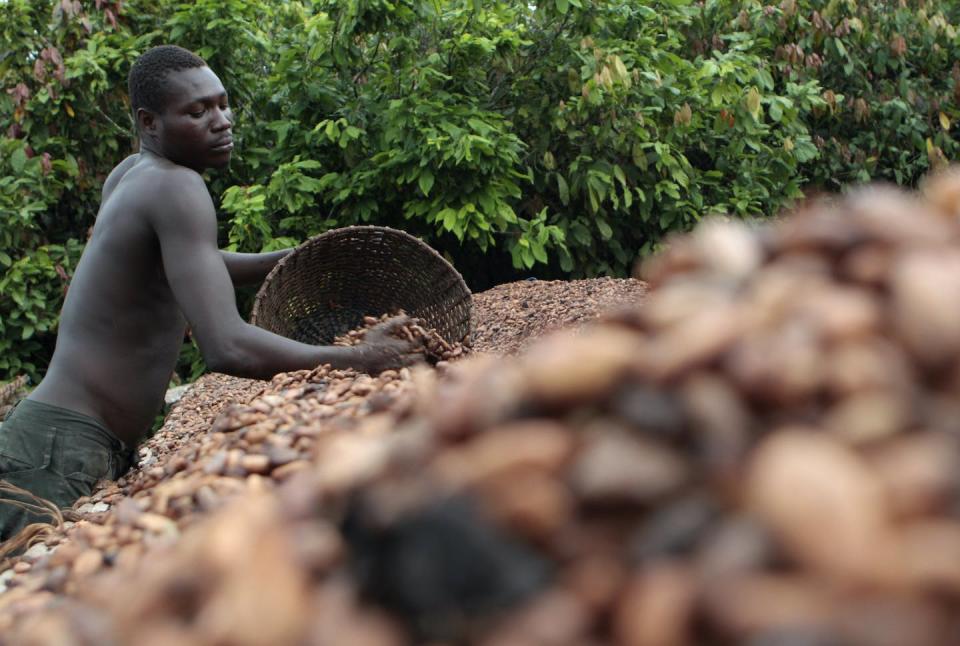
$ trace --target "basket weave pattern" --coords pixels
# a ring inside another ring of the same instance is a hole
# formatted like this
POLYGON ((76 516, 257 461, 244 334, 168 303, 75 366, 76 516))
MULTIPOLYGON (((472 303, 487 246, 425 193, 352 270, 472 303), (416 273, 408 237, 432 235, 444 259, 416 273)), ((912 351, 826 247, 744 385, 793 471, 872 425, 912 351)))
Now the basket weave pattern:
POLYGON ((437 330, 448 342, 469 341, 471 333, 471 294, 460 274, 434 250, 413 236, 393 228, 373 226, 352 226, 329 231, 307 241, 279 262, 266 278, 256 296, 251 316, 251 323, 280 335, 310 344, 329 344, 337 336, 361 326, 365 315, 377 316, 402 310, 437 330))

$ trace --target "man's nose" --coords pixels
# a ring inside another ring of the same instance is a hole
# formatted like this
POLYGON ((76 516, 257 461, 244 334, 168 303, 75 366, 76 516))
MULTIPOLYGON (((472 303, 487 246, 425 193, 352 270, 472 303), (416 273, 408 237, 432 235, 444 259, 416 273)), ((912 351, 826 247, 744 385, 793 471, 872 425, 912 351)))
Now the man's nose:
POLYGON ((215 119, 213 125, 213 129, 218 131, 231 128, 233 124, 233 120, 232 111, 229 109, 222 109, 218 107, 215 113, 215 119))

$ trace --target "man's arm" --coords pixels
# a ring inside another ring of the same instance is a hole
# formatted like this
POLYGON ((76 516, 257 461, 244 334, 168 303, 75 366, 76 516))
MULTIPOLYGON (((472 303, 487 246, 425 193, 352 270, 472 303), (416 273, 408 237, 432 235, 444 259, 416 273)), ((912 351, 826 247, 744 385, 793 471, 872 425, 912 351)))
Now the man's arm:
POLYGON ((289 248, 272 252, 256 253, 239 253, 219 250, 233 284, 238 286, 256 284, 262 282, 266 276, 279 261, 290 253, 293 249, 289 248))
POLYGON ((185 169, 170 172, 165 179, 169 186, 154 186, 163 200, 155 199, 147 202, 159 205, 149 212, 148 218, 159 239, 165 274, 178 304, 187 319, 207 365, 212 370, 238 376, 269 378, 280 372, 310 368, 329 363, 338 368, 352 367, 365 370, 384 369, 386 364, 405 365, 413 361, 410 345, 388 340, 378 347, 354 348, 309 345, 291 340, 246 323, 237 310, 233 286, 225 262, 217 246, 216 219, 213 204, 202 178, 194 172, 185 169))

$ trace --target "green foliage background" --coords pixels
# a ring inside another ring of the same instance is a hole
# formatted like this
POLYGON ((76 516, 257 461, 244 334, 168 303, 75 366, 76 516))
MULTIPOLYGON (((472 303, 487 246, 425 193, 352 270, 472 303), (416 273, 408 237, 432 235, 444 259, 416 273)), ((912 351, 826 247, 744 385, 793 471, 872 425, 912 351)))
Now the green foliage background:
MULTIPOLYGON (((5 0, 0 12, 0 380, 23 372, 38 378, 50 356, 61 301, 97 210, 101 183, 113 165, 136 149, 126 95, 126 72, 137 55, 152 45, 174 42, 198 52, 224 80, 235 105, 237 150, 229 171, 208 178, 222 217, 222 244, 234 250, 256 251, 287 247, 330 228, 358 223, 390 224, 412 232, 447 254, 475 289, 528 274, 550 277, 626 275, 637 257, 654 249, 669 231, 689 229, 710 212, 747 216, 770 215, 808 190, 838 190, 849 184, 878 178, 911 185, 926 171, 958 156, 954 124, 960 117, 960 11, 956 3, 934 0, 782 0, 778 2, 710 0, 547 0, 531 3, 466 0, 5 0)), ((183 373, 202 371, 194 351, 183 354, 183 373)))

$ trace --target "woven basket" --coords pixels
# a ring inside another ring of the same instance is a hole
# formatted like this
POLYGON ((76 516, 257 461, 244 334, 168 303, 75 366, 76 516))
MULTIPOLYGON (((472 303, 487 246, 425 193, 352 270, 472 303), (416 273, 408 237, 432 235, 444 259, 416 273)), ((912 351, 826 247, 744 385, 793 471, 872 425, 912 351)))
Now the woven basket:
POLYGON ((434 250, 413 236, 395 229, 373 226, 354 226, 328 231, 305 242, 278 263, 266 278, 256 296, 251 316, 251 323, 285 337, 311 344, 329 344, 338 336, 362 325, 364 315, 377 316, 402 309, 409 315, 423 320, 450 342, 468 341, 471 334, 471 294, 460 274, 434 250))

